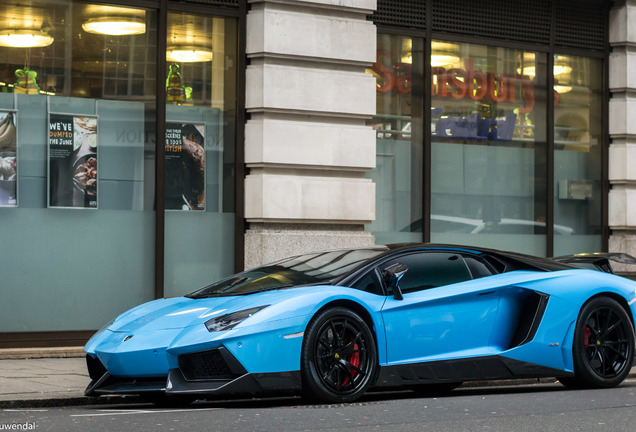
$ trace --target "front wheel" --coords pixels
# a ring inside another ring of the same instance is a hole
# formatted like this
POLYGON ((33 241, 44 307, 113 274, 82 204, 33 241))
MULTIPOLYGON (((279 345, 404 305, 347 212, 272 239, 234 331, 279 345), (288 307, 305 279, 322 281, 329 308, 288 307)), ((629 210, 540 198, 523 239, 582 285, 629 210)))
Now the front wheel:
POLYGON ((583 307, 576 324, 573 345, 574 377, 559 378, 563 385, 575 388, 608 388, 618 386, 627 376, 631 369, 634 356, 634 330, 631 320, 620 304, 611 298, 600 297, 592 300, 583 307))
POLYGON ((375 378, 377 359, 377 351, 374 337, 368 326, 362 318, 351 310, 339 306, 320 312, 311 320, 305 332, 301 357, 301 369, 303 392, 306 397, 322 402, 335 403, 352 402, 362 395, 375 378))

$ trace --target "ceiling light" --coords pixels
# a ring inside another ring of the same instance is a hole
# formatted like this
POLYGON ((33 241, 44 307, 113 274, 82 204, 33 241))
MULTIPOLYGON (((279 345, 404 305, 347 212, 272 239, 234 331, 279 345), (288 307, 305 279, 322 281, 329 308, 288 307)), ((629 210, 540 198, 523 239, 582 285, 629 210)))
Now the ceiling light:
POLYGON ((145 20, 140 18, 132 17, 103 16, 103 17, 92 18, 83 23, 82 26, 83 30, 89 33, 109 35, 134 35, 146 33, 146 27, 145 20))
POLYGON ((559 64, 555 63, 553 68, 553 72, 555 76, 569 73, 572 71, 572 67, 566 64, 561 63, 559 64))
POLYGON ((458 56, 452 54, 442 53, 440 54, 432 54, 431 59, 431 66, 436 67, 446 66, 453 65, 459 62, 460 60, 458 56))
POLYGON ((4 29, 0 31, 0 46, 21 48, 44 47, 51 45, 55 39, 48 34, 40 30, 30 29, 4 29))
POLYGON ((558 92, 557 93, 561 94, 569 92, 572 90, 572 87, 567 85, 554 85, 554 90, 558 92))
POLYGON ((168 61, 177 62, 207 62, 213 60, 213 52, 208 49, 203 47, 183 46, 168 47, 166 58, 168 61))

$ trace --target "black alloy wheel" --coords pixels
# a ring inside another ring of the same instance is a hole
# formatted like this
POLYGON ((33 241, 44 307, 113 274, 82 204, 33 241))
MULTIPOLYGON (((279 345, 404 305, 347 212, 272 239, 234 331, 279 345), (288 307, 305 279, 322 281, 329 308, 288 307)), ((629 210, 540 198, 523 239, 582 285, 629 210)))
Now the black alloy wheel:
POLYGON ((568 387, 579 388, 608 388, 617 386, 626 378, 631 369, 634 358, 634 328, 628 315, 618 302, 610 298, 604 297, 598 297, 587 303, 582 309, 576 326, 573 345, 574 377, 560 378, 561 382, 568 387))
POLYGON ((339 306, 321 312, 314 317, 306 329, 302 347, 301 368, 303 394, 310 399, 330 403, 350 402, 358 399, 375 379, 377 361, 377 350, 374 336, 363 319, 351 310, 339 306))

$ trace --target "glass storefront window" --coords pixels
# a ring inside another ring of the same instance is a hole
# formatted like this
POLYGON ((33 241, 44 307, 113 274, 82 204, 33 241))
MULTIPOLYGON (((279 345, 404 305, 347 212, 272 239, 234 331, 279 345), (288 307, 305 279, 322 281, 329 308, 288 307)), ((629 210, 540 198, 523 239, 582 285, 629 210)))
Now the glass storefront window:
POLYGON ((165 237, 165 295, 170 296, 182 295, 233 272, 234 268, 234 226, 235 222, 234 189, 234 166, 236 118, 237 21, 233 19, 171 11, 168 16, 166 88, 167 99, 166 120, 166 145, 165 202, 166 214, 165 237))
POLYGON ((431 60, 432 80, 430 87, 432 97, 431 116, 431 210, 430 230, 432 242, 481 245, 545 256, 546 246, 546 58, 545 54, 498 47, 433 40, 431 60))
POLYGON ((375 74, 377 81, 377 105, 376 116, 368 122, 376 130, 377 142, 376 168, 368 175, 376 185, 376 220, 365 228, 373 233, 377 244, 422 241, 423 153, 423 117, 422 113, 423 91, 423 39, 380 34, 377 41, 377 61, 369 72, 375 74))
POLYGON ((573 253, 602 251, 601 193, 602 135, 602 60, 570 56, 554 55, 555 96, 554 119, 554 206, 555 234, 557 226, 566 226, 572 229, 571 235, 563 236, 555 235, 554 248, 555 256, 573 253))
POLYGON ((0 120, 9 118, 16 132, 13 142, 1 144, 0 159, 15 161, 16 173, 0 180, 0 236, 2 243, 0 258, 4 269, 0 294, 1 332, 86 330, 98 328, 115 314, 153 297, 155 244, 154 182, 156 94, 156 11, 138 8, 109 6, 69 0, 50 2, 35 0, 4 5, 0 11, 0 120))

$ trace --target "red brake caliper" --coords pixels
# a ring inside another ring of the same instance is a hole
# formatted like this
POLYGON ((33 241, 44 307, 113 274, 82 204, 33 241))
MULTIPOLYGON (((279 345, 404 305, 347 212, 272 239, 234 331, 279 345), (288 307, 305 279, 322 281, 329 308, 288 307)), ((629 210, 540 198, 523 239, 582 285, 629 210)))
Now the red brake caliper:
MULTIPOLYGON (((360 353, 358 352, 359 348, 359 347, 355 342, 353 346, 353 351, 354 351, 349 357, 348 361, 353 367, 358 368, 360 364, 360 353)), ((349 377, 345 377, 342 383, 343 386, 348 384, 349 382, 349 377)), ((354 369, 353 369, 349 372, 351 372, 351 376, 354 377, 357 373, 358 372, 354 369)))

